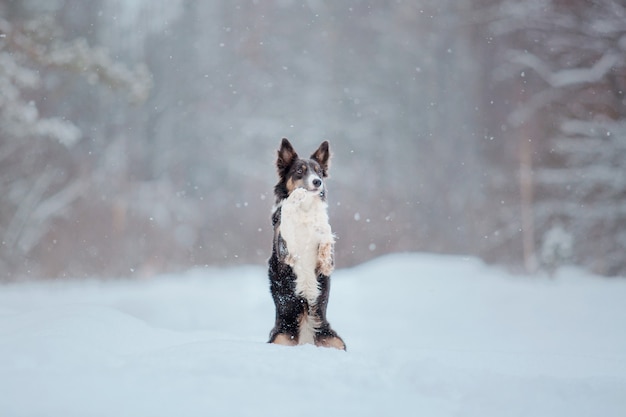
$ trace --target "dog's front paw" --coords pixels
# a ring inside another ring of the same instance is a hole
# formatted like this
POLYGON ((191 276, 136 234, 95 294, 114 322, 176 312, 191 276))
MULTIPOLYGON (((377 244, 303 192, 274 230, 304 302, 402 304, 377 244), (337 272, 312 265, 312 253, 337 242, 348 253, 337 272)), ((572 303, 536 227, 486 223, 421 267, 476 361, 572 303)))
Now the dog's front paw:
POLYGON ((292 191, 288 198, 289 201, 296 205, 303 202, 307 197, 308 193, 306 189, 302 188, 296 188, 296 189, 292 191))
POLYGON ((313 203, 314 193, 310 192, 303 188, 298 188, 293 191, 288 198, 288 203, 294 207, 300 209, 304 211, 308 211, 313 203))
POLYGON ((333 233, 329 224, 324 222, 323 224, 319 224, 315 227, 315 231, 321 243, 329 243, 331 244, 335 242, 335 237, 333 233))
POLYGON ((317 269, 319 273, 326 276, 330 276, 334 270, 334 266, 333 245, 330 243, 324 243, 319 246, 318 254, 317 269))
POLYGON ((284 259, 284 263, 293 268, 294 267, 296 263, 297 257, 291 254, 291 253, 287 253, 284 259))

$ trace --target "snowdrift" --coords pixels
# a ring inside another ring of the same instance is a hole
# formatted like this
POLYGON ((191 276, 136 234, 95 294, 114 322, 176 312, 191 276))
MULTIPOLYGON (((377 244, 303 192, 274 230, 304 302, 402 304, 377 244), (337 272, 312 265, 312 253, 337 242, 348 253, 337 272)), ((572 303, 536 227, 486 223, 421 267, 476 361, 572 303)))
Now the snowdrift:
POLYGON ((264 266, 195 270, 179 276, 166 276, 147 281, 72 281, 0 285, 0 416, 147 416, 260 416, 282 414, 305 416, 605 416, 626 416, 626 281, 594 277, 577 270, 562 271, 554 278, 513 276, 472 259, 416 254, 398 254, 381 258, 357 267, 337 271, 333 278, 328 318, 347 343, 348 352, 310 346, 286 347, 265 344, 274 314, 264 266))

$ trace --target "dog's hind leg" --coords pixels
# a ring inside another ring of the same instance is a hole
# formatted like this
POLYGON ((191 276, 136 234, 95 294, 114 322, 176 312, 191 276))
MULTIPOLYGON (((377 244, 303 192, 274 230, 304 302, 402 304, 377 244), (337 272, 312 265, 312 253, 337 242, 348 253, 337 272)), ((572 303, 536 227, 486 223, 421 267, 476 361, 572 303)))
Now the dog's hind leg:
POLYGON ((334 348, 346 351, 346 345, 340 337, 335 335, 336 336, 321 336, 316 338, 315 345, 322 347, 334 348))
POLYGON ((337 333, 331 328, 329 323, 325 322, 320 329, 316 332, 315 337, 315 345, 322 347, 330 347, 342 350, 346 350, 346 346, 345 343, 337 333))
POLYGON ((271 336, 269 342, 270 343, 271 343, 288 346, 293 346, 297 345, 297 341, 294 337, 289 335, 285 333, 278 333, 276 334, 271 336))
POLYGON ((346 350, 346 346, 344 342, 332 328, 326 318, 326 313, 330 288, 330 277, 322 274, 317 276, 320 289, 320 295, 315 306, 315 313, 319 321, 319 328, 318 326, 314 339, 315 346, 338 348, 336 349, 346 350))
POLYGON ((268 343, 275 343, 285 345, 298 345, 299 325, 299 319, 305 311, 306 303, 302 298, 295 295, 294 290, 294 277, 291 268, 283 264, 276 262, 276 258, 274 255, 270 260, 270 288, 276 309, 275 324, 270 333, 268 343))

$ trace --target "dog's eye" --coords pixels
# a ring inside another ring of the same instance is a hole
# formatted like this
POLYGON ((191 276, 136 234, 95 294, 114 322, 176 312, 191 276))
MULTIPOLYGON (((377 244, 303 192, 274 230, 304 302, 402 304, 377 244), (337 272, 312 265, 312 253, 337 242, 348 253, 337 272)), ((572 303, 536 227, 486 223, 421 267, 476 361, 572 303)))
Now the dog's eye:
POLYGON ((298 168, 296 172, 298 175, 302 175, 303 174, 303 170, 300 168, 299 169, 298 168))

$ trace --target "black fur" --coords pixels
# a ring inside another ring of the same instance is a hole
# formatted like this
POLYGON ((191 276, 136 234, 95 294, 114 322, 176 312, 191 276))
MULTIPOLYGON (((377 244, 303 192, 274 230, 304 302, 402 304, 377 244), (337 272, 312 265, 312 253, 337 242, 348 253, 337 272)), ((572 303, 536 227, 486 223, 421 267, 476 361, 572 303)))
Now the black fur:
MULTIPOLYGON (((287 139, 283 138, 276 163, 279 179, 274 189, 277 207, 272 216, 272 222, 274 229, 274 236, 272 248, 272 254, 269 260, 269 271, 270 289, 276 309, 275 324, 270 333, 269 342, 275 342, 276 338, 281 334, 288 338, 290 344, 298 344, 299 328, 301 320, 304 315, 314 315, 319 323, 314 338, 316 345, 337 347, 345 349, 345 345, 343 341, 331 327, 326 317, 326 313, 330 288, 330 277, 316 271, 320 294, 314 306, 310 306, 305 298, 296 294, 295 282, 296 276, 292 268, 285 261, 287 254, 287 246, 280 233, 281 209, 279 203, 288 197, 291 191, 289 187, 290 182, 297 181, 299 173, 295 171, 297 167, 314 170, 322 178, 328 177, 328 172, 330 155, 328 142, 324 141, 308 161, 299 159, 297 154, 287 139)), ((324 187, 320 197, 326 199, 325 187, 324 187)))

